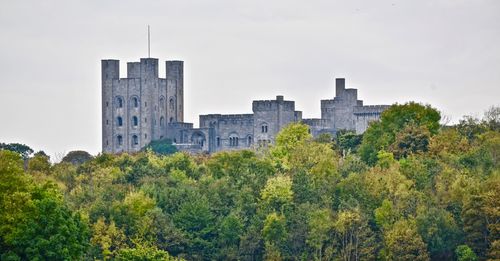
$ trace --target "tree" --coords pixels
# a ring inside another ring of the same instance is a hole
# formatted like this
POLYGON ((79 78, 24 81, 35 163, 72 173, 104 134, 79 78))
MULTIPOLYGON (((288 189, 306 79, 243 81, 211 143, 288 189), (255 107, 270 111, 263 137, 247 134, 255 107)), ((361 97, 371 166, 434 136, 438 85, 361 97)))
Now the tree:
POLYGON ((332 224, 333 222, 330 211, 327 209, 319 209, 311 213, 308 224, 309 228, 307 237, 307 241, 306 241, 308 245, 316 250, 315 256, 317 260, 322 260, 323 249, 325 242, 329 237, 329 233, 332 229, 332 224))
POLYGON ((34 151, 30 147, 24 144, 16 143, 10 143, 8 144, 4 143, 0 143, 0 150, 7 150, 12 151, 18 153, 23 159, 27 160, 34 151))
POLYGON ((290 161, 289 157, 292 151, 299 145, 304 143, 312 138, 312 136, 309 132, 309 128, 307 125, 300 123, 293 123, 288 125, 281 130, 276 137, 276 142, 275 146, 271 150, 271 154, 277 162, 279 168, 285 169, 289 168, 290 161))
POLYGON ((376 247, 374 243, 374 239, 373 234, 366 221, 362 216, 359 209, 354 209, 350 210, 341 210, 338 214, 333 226, 340 245, 340 249, 339 253, 343 261, 344 260, 371 260, 375 258, 376 247))
POLYGON ((461 245, 456 247, 455 253, 457 260, 458 261, 475 261, 477 260, 477 256, 476 255, 472 250, 471 248, 466 245, 461 245))
POLYGON ((173 154, 178 151, 177 150, 170 139, 161 139, 163 140, 158 140, 152 141, 143 149, 146 150, 151 150, 155 153, 161 155, 168 155, 173 154))
POLYGON ((292 183, 291 178, 284 176, 278 176, 269 179, 261 192, 261 197, 266 207, 273 211, 278 211, 283 212, 285 207, 291 203, 293 198, 292 183))
POLYGON ((426 248, 426 246, 421 237, 418 233, 415 222, 410 220, 400 220, 394 224, 391 230, 384 233, 384 238, 387 255, 387 260, 413 260, 417 261, 424 260, 430 260, 426 248))
MULTIPOLYGON (((380 121, 370 125, 363 135, 363 139, 359 149, 359 153, 362 159, 367 163, 371 165, 375 164, 377 160, 376 156, 379 150, 387 150, 389 146, 395 142, 396 140, 397 133, 403 130, 408 125, 412 125, 416 127, 422 127, 427 130, 431 136, 437 134, 440 126, 440 113, 429 105, 425 106, 414 102, 410 102, 402 105, 397 104, 393 105, 382 113, 380 121)), ((400 138, 403 140, 404 136, 400 138)))
POLYGON ((353 132, 348 131, 350 132, 338 132, 336 141, 337 145, 343 153, 344 154, 351 153, 355 153, 361 143, 363 135, 359 135, 353 132))
POLYGON ((395 141, 389 146, 389 150, 393 153, 396 159, 405 158, 414 153, 427 151, 430 138, 430 133, 425 126, 417 126, 413 124, 408 124, 401 131, 396 134, 395 141))
POLYGON ((62 160, 62 162, 65 162, 70 163, 74 165, 80 165, 92 159, 93 158, 92 155, 85 151, 77 150, 75 151, 71 151, 64 156, 62 160))

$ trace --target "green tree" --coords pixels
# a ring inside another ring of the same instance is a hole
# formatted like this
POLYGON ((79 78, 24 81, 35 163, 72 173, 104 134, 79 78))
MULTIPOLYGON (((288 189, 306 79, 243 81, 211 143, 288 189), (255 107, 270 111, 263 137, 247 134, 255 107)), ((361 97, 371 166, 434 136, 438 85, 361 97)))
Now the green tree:
POLYGON ((261 197, 266 207, 273 211, 278 211, 283 212, 285 207, 291 203, 293 198, 292 183, 291 178, 284 176, 275 176, 277 177, 270 178, 261 192, 261 197))
POLYGON ((152 150, 154 153, 162 155, 167 155, 176 153, 177 151, 176 147, 175 147, 170 139, 161 139, 163 140, 158 140, 152 141, 143 149, 146 150, 152 150))
POLYGON ((323 251, 324 245, 329 237, 329 232, 331 232, 333 223, 332 216, 331 212, 327 209, 319 209, 312 212, 308 223, 309 229, 307 237, 307 244, 315 250, 315 258, 322 261, 323 251))
POLYGON ((8 144, 4 143, 0 143, 0 150, 7 150, 18 153, 23 159, 28 159, 34 151, 28 146, 24 144, 14 143, 10 143, 8 144))
POLYGON ((384 238, 387 255, 387 260, 414 260, 418 261, 423 260, 429 260, 429 256, 427 252, 426 246, 421 237, 418 233, 415 222, 410 220, 400 220, 394 224, 391 230, 388 231, 384 234, 384 238))
POLYGON ((80 165, 92 159, 93 158, 92 155, 85 151, 77 150, 75 151, 71 151, 65 155, 62 159, 62 162, 65 162, 70 163, 74 165, 80 165))
MULTIPOLYGON (((371 165, 375 164, 377 160, 377 152, 383 149, 387 150, 389 146, 395 142, 396 140, 397 133, 405 129, 406 126, 411 125, 419 128, 422 127, 429 131, 430 135, 436 135, 440 127, 439 123, 441 116, 437 110, 428 105, 425 106, 414 102, 410 102, 402 105, 397 104, 393 105, 382 113, 381 117, 379 122, 372 123, 363 135, 363 139, 359 149, 359 153, 362 159, 367 163, 371 165)), ((403 142, 405 140, 404 135, 401 138, 403 142)), ((413 139, 410 135, 410 141, 413 139)))
POLYGON ((472 250, 471 248, 466 245, 461 245, 456 247, 455 253, 457 260, 458 261, 475 261, 477 260, 477 256, 476 255, 472 250))

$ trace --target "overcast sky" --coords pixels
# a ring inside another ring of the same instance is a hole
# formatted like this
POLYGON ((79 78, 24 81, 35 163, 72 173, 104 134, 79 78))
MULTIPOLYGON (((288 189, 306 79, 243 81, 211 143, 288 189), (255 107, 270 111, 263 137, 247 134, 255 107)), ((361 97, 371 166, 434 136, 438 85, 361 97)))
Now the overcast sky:
POLYGON ((480 116, 490 106, 500 104, 500 0, 368 0, 364 1, 304 0, 258 0, 238 1, 234 0, 116 1, 101 0, 61 1, 36 0, 30 1, 0 0, 0 142, 20 142, 53 155, 79 149, 95 154, 101 150, 100 59, 121 59, 122 78, 126 75, 126 63, 147 56, 147 24, 151 24, 152 56, 160 59, 160 75, 164 76, 164 60, 184 60, 185 90, 185 120, 198 124, 198 114, 219 113, 251 113, 251 100, 272 99, 278 94, 296 102, 296 110, 302 110, 304 117, 320 117, 320 100, 334 97, 334 77, 345 77, 347 86, 357 88, 359 96, 367 104, 387 104, 415 101, 431 104, 456 122, 464 115, 480 116))

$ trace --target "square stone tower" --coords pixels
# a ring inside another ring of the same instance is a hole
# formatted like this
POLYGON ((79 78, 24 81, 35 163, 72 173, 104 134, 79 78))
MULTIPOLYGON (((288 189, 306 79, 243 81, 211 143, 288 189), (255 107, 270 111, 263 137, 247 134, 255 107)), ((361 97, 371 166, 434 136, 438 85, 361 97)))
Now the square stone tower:
POLYGON ((119 60, 102 60, 102 151, 110 153, 137 152, 152 141, 167 137, 167 124, 183 121, 183 61, 166 61, 166 78, 159 78, 158 71, 158 58, 141 58, 139 62, 127 62, 127 78, 120 78, 119 60))

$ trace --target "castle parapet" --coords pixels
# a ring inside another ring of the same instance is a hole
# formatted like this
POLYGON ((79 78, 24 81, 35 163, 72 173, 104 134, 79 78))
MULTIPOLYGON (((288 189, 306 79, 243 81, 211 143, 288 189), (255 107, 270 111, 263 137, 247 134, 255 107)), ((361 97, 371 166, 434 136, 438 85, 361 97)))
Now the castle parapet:
POLYGON ((274 111, 279 109, 277 108, 281 105, 283 110, 295 110, 295 102, 293 101, 286 101, 283 96, 280 95, 276 97, 276 100, 254 100, 252 104, 252 108, 254 112, 257 111, 274 111))
POLYGON ((385 110, 391 106, 389 105, 367 105, 363 106, 355 106, 353 111, 355 115, 368 114, 379 114, 383 112, 385 110))

